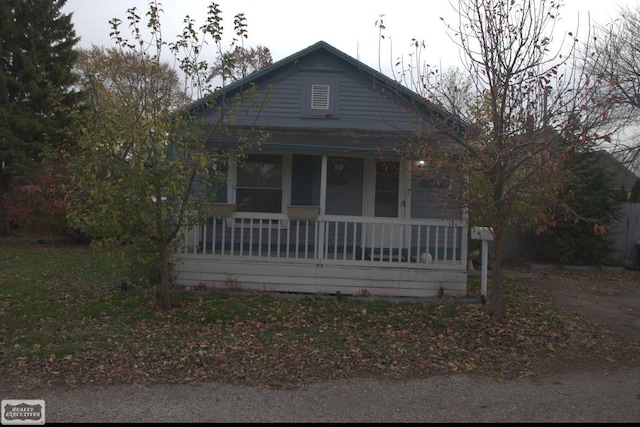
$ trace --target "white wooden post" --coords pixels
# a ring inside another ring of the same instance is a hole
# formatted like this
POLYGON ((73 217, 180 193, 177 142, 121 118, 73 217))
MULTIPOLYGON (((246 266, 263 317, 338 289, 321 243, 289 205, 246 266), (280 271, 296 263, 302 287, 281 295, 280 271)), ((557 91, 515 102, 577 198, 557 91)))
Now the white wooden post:
MULTIPOLYGON (((323 155, 321 165, 320 200, 320 207, 319 216, 323 217, 326 213, 326 203, 327 181, 327 155, 323 155)), ((324 258, 325 236, 325 229, 326 223, 324 219, 316 222, 318 235, 316 241, 316 258, 320 261, 324 258)))
POLYGON ((481 296, 484 302, 486 300, 487 288, 488 255, 488 242, 493 240, 493 235, 492 228, 488 227, 473 227, 471 231, 471 239, 476 240, 482 240, 481 265, 481 296))

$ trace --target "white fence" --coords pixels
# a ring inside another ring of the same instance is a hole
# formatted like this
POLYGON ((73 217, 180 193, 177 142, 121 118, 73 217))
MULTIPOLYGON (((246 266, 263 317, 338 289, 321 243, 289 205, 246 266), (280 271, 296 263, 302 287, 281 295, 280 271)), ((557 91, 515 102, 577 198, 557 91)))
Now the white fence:
POLYGON ((636 203, 625 203, 621 211, 621 215, 617 225, 610 230, 616 239, 616 251, 615 258, 623 262, 632 264, 635 266, 639 266, 638 253, 636 246, 637 242, 640 241, 640 204, 636 203))

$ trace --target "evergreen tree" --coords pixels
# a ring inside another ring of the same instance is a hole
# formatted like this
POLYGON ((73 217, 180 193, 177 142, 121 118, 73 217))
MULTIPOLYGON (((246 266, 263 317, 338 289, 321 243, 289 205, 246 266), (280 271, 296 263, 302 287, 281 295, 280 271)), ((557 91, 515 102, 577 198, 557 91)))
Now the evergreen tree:
MULTIPOLYGON (((74 47, 78 41, 71 20, 71 14, 65 15, 60 12, 67 0, 1 0, 0 8, 0 130, 0 195, 10 190, 16 177, 28 175, 51 153, 71 143, 71 113, 79 94, 72 89, 76 79, 72 69, 77 54, 74 47)), ((0 236, 8 233, 5 210, 0 204, 0 236)))
POLYGON ((599 164, 597 152, 589 150, 573 153, 566 164, 574 177, 564 188, 562 192, 572 210, 567 215, 556 223, 555 227, 537 240, 538 252, 543 260, 561 264, 586 265, 605 265, 611 263, 615 244, 613 237, 608 232, 618 219, 622 203, 617 195, 617 191, 612 190, 613 177, 599 164))

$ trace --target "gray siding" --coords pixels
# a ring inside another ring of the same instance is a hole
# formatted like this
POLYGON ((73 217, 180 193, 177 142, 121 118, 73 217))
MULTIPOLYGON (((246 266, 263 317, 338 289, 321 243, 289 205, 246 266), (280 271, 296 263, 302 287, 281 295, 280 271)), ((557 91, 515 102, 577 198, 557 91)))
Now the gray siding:
POLYGON ((461 212, 455 208, 454 204, 448 201, 448 189, 439 187, 437 181, 422 176, 412 175, 412 186, 411 195, 412 199, 411 210, 411 218, 434 219, 461 219, 461 212))
MULTIPOLYGON (((319 73, 312 70, 294 73, 272 80, 260 82, 257 97, 250 96, 246 90, 247 99, 227 112, 229 123, 238 126, 256 126, 274 127, 353 129, 391 131, 416 129, 418 124, 417 117, 411 114, 408 106, 398 105, 394 95, 388 92, 383 93, 373 88, 370 80, 356 71, 347 72, 340 68, 334 68, 335 74, 333 81, 337 82, 337 87, 331 87, 331 95, 338 98, 339 105, 330 111, 331 117, 318 116, 310 117, 305 112, 307 86, 314 82, 314 76, 318 76, 318 81, 324 81, 324 73, 319 73)), ((319 69, 326 69, 332 65, 318 64, 319 69)), ((219 116, 211 115, 210 122, 216 122, 219 116)))

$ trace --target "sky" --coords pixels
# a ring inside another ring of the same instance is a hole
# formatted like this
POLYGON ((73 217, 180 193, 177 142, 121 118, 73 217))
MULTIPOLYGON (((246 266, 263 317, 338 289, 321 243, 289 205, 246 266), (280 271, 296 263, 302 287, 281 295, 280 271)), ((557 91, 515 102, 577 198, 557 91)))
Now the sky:
MULTIPOLYGON (((271 52, 274 62, 293 54, 321 40, 375 69, 389 74, 393 61, 412 52, 411 40, 424 41, 426 45, 420 61, 441 69, 461 65, 457 48, 447 34, 446 23, 457 26, 457 19, 449 0, 322 0, 313 2, 297 0, 216 0, 222 12, 225 35, 225 43, 229 43, 233 34, 233 18, 238 13, 244 13, 249 36, 244 47, 266 46, 271 52), (384 21, 384 40, 380 39, 376 21, 384 21)), ((112 46, 109 21, 113 18, 120 18, 123 22, 121 29, 125 34, 127 9, 135 6, 143 18, 148 8, 149 0, 67 0, 62 13, 73 13, 72 21, 77 34, 81 39, 79 46, 88 48, 92 45, 112 46)), ((635 5, 638 0, 564 0, 557 26, 558 34, 576 30, 580 22, 579 34, 586 34, 587 18, 603 24, 615 18, 621 6, 635 5)), ((204 24, 209 0, 161 0, 162 10, 161 22, 164 40, 173 41, 173 36, 182 32, 184 19, 187 15, 196 20, 197 26, 204 24)), ((205 58, 211 63, 213 58, 205 58)))

